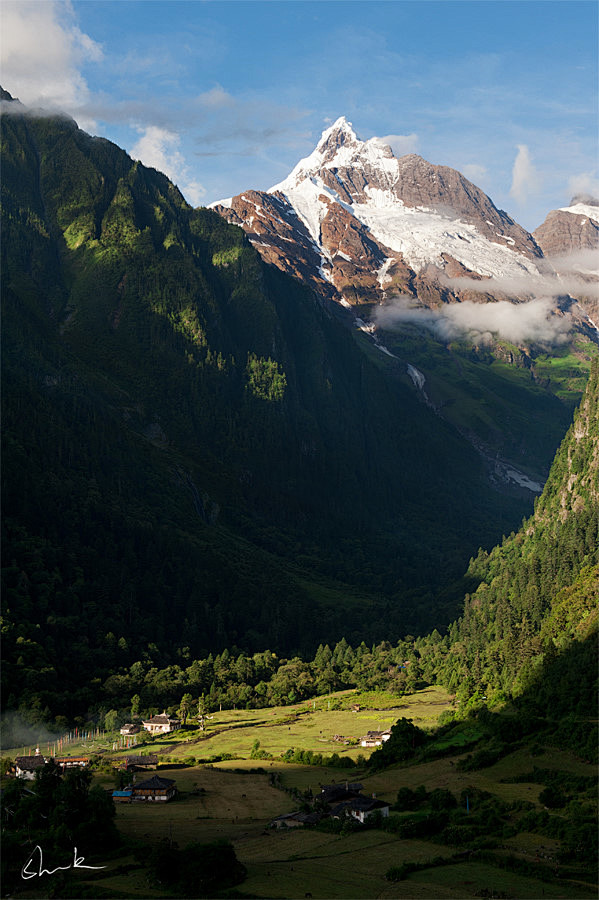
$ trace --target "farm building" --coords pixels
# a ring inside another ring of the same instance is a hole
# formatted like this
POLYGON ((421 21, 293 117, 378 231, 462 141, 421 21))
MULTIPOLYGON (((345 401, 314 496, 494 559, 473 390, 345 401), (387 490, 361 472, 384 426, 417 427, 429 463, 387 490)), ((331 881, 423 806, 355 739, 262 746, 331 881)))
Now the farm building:
POLYGON ((143 755, 127 756, 124 761, 123 767, 129 771, 133 771, 141 769, 155 769, 158 764, 158 756, 155 752, 143 755))
POLYGON ((44 766, 47 761, 40 753, 38 747, 34 756, 18 756, 15 760, 15 773, 17 777, 27 780, 34 780, 36 771, 44 766))
POLYGON ((330 805, 359 796, 363 788, 361 783, 342 782, 338 784, 321 785, 321 789, 320 800, 330 805))
POLYGON ((181 722, 179 719, 173 718, 167 715, 165 711, 163 714, 156 715, 147 720, 143 720, 143 727, 152 734, 163 734, 172 732, 181 728, 181 722))
POLYGON ((363 824, 368 817, 378 812, 385 818, 389 816, 390 807, 388 803, 378 800, 374 797, 359 796, 339 804, 330 811, 331 818, 339 818, 348 812, 355 818, 363 824))
POLYGON ((360 740, 360 745, 363 747, 374 747, 382 745, 385 742, 391 737, 390 731, 370 731, 360 740))
POLYGON ((140 725, 130 723, 126 723, 121 727, 120 732, 121 735, 133 735, 139 733, 141 729, 140 725))
POLYGON ((89 763, 91 758, 84 756, 79 757, 58 757, 54 758, 54 762, 61 768, 63 772, 69 769, 76 768, 85 768, 89 763))
POLYGON ((376 813, 380 813, 382 817, 388 817, 390 809, 389 803, 377 799, 375 795, 371 797, 364 796, 361 792, 363 787, 361 783, 346 783, 326 785, 321 786, 321 793, 315 799, 315 809, 309 813, 297 811, 279 816, 270 823, 271 827, 282 828, 290 828, 314 824, 324 818, 342 818, 349 814, 363 825, 368 817, 376 813))
POLYGON ((133 785, 132 799, 143 801, 160 801, 165 802, 172 799, 176 793, 176 782, 172 779, 163 778, 156 775, 150 779, 133 785))
POLYGON ((141 801, 150 802, 166 802, 172 799, 176 793, 176 782, 172 779, 163 778, 156 775, 151 778, 138 783, 133 783, 121 790, 114 790, 112 793, 113 800, 118 803, 123 802, 141 801))
POLYGON ((312 825, 316 824, 323 818, 322 814, 315 812, 309 813, 298 811, 278 816, 269 823, 270 827, 279 829, 301 827, 307 825, 312 825))

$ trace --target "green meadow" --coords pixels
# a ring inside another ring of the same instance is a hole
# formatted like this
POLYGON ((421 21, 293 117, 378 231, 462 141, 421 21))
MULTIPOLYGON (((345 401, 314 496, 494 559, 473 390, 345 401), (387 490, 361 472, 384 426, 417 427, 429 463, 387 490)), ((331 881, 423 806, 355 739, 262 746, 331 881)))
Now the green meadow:
MULTIPOLYGON (((90 877, 76 873, 81 896, 131 898, 175 896, 154 881, 147 863, 154 848, 229 841, 246 870, 246 878, 231 896, 262 898, 422 898, 508 897, 513 898, 589 898, 596 895, 596 884, 587 869, 569 870, 560 861, 561 840, 530 830, 507 829, 498 842, 472 850, 440 840, 402 836, 397 832, 375 828, 336 834, 305 827, 275 829, 271 824, 276 817, 299 808, 298 792, 319 793, 322 783, 361 781, 364 792, 394 804, 401 788, 450 791, 460 804, 467 793, 475 814, 477 797, 491 797, 516 809, 505 821, 516 824, 525 811, 543 811, 539 797, 544 785, 531 779, 533 771, 550 770, 564 775, 592 777, 595 768, 567 751, 537 744, 517 746, 490 767, 464 772, 457 766, 483 734, 475 719, 459 723, 436 742, 445 755, 424 761, 405 763, 376 772, 365 765, 371 750, 338 739, 356 739, 370 730, 390 728, 399 717, 410 718, 424 729, 432 729, 440 713, 452 707, 452 697, 440 689, 430 687, 400 699, 383 693, 361 694, 349 690, 292 706, 260 710, 231 710, 214 713, 203 733, 195 725, 142 745, 142 751, 159 753, 159 775, 176 780, 179 796, 167 804, 116 804, 116 824, 124 840, 123 849, 105 861, 106 868, 90 877), (346 769, 285 763, 280 756, 291 747, 359 759, 359 766, 346 769), (251 758, 257 740, 266 758, 251 758), (387 873, 401 869, 400 880, 387 880, 387 873)), ((110 791, 116 783, 108 763, 117 764, 127 752, 106 752, 102 769, 95 774, 96 783, 110 791)), ((428 814, 391 811, 395 823, 428 814)), ((42 897, 33 890, 18 896, 42 897)), ((84 748, 70 745, 72 755, 84 748)), ((592 804, 587 791, 581 802, 592 804)))

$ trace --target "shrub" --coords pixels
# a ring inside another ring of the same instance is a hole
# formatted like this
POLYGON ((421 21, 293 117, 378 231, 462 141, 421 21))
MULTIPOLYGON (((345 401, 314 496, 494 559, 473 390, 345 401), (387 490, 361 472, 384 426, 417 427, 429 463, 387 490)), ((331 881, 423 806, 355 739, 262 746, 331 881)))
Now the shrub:
POLYGON ((549 808, 561 808, 565 806, 567 799, 565 795, 556 787, 549 786, 539 793, 539 802, 549 808))

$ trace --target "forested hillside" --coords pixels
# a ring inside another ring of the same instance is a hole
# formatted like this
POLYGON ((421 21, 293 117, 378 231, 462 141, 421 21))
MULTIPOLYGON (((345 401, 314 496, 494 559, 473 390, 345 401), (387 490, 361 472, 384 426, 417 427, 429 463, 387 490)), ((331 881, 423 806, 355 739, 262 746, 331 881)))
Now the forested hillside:
POLYGON ((427 675, 443 680, 464 701, 494 695, 519 695, 529 690, 529 699, 534 696, 544 711, 555 714, 594 709, 596 694, 597 666, 597 619, 599 595, 599 365, 595 360, 581 405, 558 451, 542 495, 536 503, 534 515, 516 532, 489 553, 483 551, 472 561, 467 574, 479 585, 474 593, 466 596, 463 615, 439 646, 440 652, 432 653, 428 638, 420 650, 428 660, 427 675))
MULTIPOLYGON (((104 698, 102 685, 116 672, 137 672, 115 695, 123 703, 146 683, 146 673, 184 669, 213 652, 247 660, 271 647, 279 654, 312 656, 318 646, 344 641, 361 650, 358 683, 380 684, 387 664, 403 684, 408 644, 394 642, 447 624, 457 615, 465 585, 490 582, 510 545, 480 557, 463 580, 468 560, 480 546, 490 547, 531 511, 528 502, 493 489, 481 458, 463 436, 419 400, 405 379, 390 376, 306 287, 263 263, 240 230, 209 210, 192 210, 165 176, 132 160, 119 147, 83 133, 71 119, 28 114, 17 104, 2 117, 3 515, 3 688, 6 707, 40 718, 81 715, 104 698)), ((505 607, 505 600, 480 601, 481 587, 450 637, 455 649, 465 640, 467 649, 438 664, 450 641, 437 634, 434 654, 420 653, 427 674, 475 689, 513 683, 525 654, 534 656, 550 599, 531 596, 529 575, 520 575, 526 589, 511 610, 506 635, 477 611, 505 607), (502 642, 510 633, 518 652, 504 654, 502 642)), ((581 486, 580 504, 560 522, 553 544, 569 535, 572 559, 563 562, 563 580, 554 583, 550 551, 532 566, 537 578, 578 596, 593 573, 568 581, 568 564, 583 558, 596 534, 581 486)), ((313 689, 352 682, 354 653, 342 643, 335 664, 318 663, 313 689)), ((175 688, 148 692, 148 703, 178 703, 188 676, 162 680, 175 688)), ((545 498, 547 525, 512 541, 539 546, 554 529, 545 498)), ((194 684, 198 693, 221 688, 213 671, 194 684)), ((247 680, 252 688, 269 675, 255 662, 247 680)), ((272 695, 285 696, 289 672, 272 695)), ((420 670, 414 657, 409 681, 414 684, 420 670)), ((577 451, 572 464, 583 468, 587 462, 577 451)))
POLYGON ((4 93, 11 110, 2 116, 3 494, 6 696, 10 705, 44 705, 43 690, 63 691, 66 705, 85 705, 94 691, 83 683, 73 696, 72 671, 105 678, 116 662, 132 662, 145 652, 165 664, 179 646, 196 655, 236 644, 251 651, 274 645, 280 651, 313 650, 322 640, 378 638, 423 630, 455 614, 458 592, 447 589, 480 543, 489 546, 520 518, 527 504, 492 490, 479 457, 464 439, 419 402, 408 386, 386 376, 361 353, 349 333, 305 287, 264 264, 240 230, 208 210, 192 210, 166 177, 133 161, 114 144, 85 135, 70 119, 27 114, 4 93))

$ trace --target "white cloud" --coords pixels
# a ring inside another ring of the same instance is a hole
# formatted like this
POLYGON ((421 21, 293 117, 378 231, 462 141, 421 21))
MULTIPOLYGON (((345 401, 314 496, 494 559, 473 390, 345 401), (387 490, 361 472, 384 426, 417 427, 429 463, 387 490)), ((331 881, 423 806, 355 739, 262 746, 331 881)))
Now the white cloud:
POLYGON ((57 109, 73 114, 88 100, 90 90, 80 70, 85 63, 101 61, 103 53, 101 46, 77 27, 70 2, 19 0, 2 0, 2 29, 0 39, 1 77, 3 87, 26 105, 57 109))
POLYGON ((449 278, 441 275, 440 282, 455 290, 467 290, 520 299, 535 300, 551 298, 555 300, 566 295, 577 296, 581 291, 597 297, 598 285, 589 285, 584 278, 579 277, 578 272, 590 272, 597 268, 597 252, 593 250, 582 250, 559 257, 550 257, 551 267, 543 274, 536 275, 524 274, 520 276, 498 276, 481 280, 466 278, 449 278), (559 263, 559 275, 555 274, 559 263))
POLYGON ((551 344, 560 343, 566 340, 570 325, 567 319, 557 314, 555 305, 550 298, 537 298, 525 303, 512 303, 508 301, 500 301, 492 303, 478 303, 470 301, 445 305, 441 308, 414 307, 412 298, 397 297, 378 309, 376 316, 377 323, 383 328, 400 330, 406 323, 430 330, 439 340, 451 340, 465 334, 480 342, 489 342, 494 334, 515 343, 531 340, 551 344))
POLYGON ((417 133, 412 133, 408 135, 396 135, 392 134, 384 136, 378 139, 383 143, 390 146, 395 156, 398 157, 409 154, 416 153, 418 148, 419 139, 417 133))
POLYGON ((211 108, 219 108, 235 106, 236 102, 232 95, 219 85, 215 85, 213 88, 199 95, 197 99, 200 105, 211 108))
POLYGON ((599 199, 599 179, 594 173, 581 173, 570 178, 568 183, 570 196, 572 197, 580 195, 590 196, 599 199))
POLYGON ((518 152, 514 164, 512 174, 512 183, 510 191, 510 195, 519 203, 525 203, 530 197, 538 192, 540 187, 540 178, 531 158, 529 148, 525 145, 518 145, 518 152))
POLYGON ((137 131, 142 135, 135 145, 131 148, 130 155, 148 167, 152 167, 166 174, 178 187, 192 206, 198 206, 205 193, 205 188, 197 181, 190 177, 189 168, 179 149, 180 139, 178 134, 158 126, 152 125, 144 128, 138 127, 137 131))

